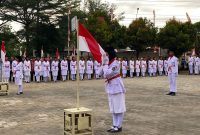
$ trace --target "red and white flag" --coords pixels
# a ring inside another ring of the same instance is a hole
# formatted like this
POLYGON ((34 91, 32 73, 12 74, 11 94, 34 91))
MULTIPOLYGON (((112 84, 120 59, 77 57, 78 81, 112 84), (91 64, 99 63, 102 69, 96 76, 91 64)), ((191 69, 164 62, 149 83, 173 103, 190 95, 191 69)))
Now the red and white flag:
POLYGON ((57 47, 56 52, 56 58, 59 59, 60 59, 60 55, 57 47))
POLYGON ((85 27, 80 23, 79 24, 79 49, 80 51, 91 52, 92 56, 93 54, 94 59, 100 63, 102 63, 102 58, 105 53, 105 51, 103 49, 95 39, 85 27))
POLYGON ((26 47, 24 51, 23 57, 26 58, 26 53, 27 55, 26 49, 26 47))
POLYGON ((1 59, 4 64, 5 62, 5 58, 6 52, 5 47, 5 43, 6 42, 2 41, 1 50, 1 59))

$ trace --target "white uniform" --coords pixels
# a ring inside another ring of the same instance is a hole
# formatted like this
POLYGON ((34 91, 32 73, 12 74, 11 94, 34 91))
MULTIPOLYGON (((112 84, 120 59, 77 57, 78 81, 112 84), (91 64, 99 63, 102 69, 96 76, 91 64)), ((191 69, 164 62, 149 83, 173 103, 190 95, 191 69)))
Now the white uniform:
POLYGON ((31 69, 31 64, 30 60, 27 61, 26 59, 24 62, 24 74, 25 82, 30 82, 30 78, 31 74, 30 75, 31 69))
POLYGON ((10 74, 10 69, 11 69, 10 65, 10 61, 5 61, 4 66, 4 70, 3 68, 4 72, 3 77, 4 77, 4 81, 9 82, 10 74))
POLYGON ((42 70, 42 62, 37 60, 34 62, 34 70, 37 83, 38 82, 40 82, 40 78, 42 70))
POLYGON ((88 60, 86 64, 87 68, 87 72, 86 72, 88 76, 88 80, 91 80, 91 76, 93 73, 93 68, 94 64, 93 61, 89 60, 88 60))
POLYGON ((49 61, 43 61, 42 67, 43 66, 42 68, 43 72, 43 77, 45 82, 47 82, 49 77, 50 77, 50 65, 49 61))
POLYGON ((194 70, 196 75, 199 74, 199 68, 200 62, 199 64, 200 60, 199 62, 199 57, 195 57, 197 58, 194 58, 194 70))
POLYGON ((193 69, 194 63, 194 58, 193 57, 189 57, 188 61, 189 69, 189 74, 193 74, 193 71, 194 67, 193 69))
POLYGON ((147 64, 146 60, 142 60, 141 63, 141 72, 143 77, 145 77, 146 72, 147 68, 147 64))
POLYGON ((165 74, 167 77, 168 73, 168 60, 164 60, 164 68, 165 74))
POLYGON ((136 67, 136 76, 139 77, 140 75, 140 70, 141 64, 140 60, 136 60, 135 69, 136 67))
POLYGON ((54 83, 55 82, 57 81, 59 67, 59 61, 57 61, 53 60, 51 64, 51 69, 54 83))
POLYGON ((102 65, 95 60, 94 65, 95 75, 96 79, 99 79, 99 74, 98 73, 99 69, 101 66, 102 65))
POLYGON ((62 60, 61 63, 60 67, 61 65, 61 73, 63 81, 65 81, 67 77, 68 71, 68 61, 66 60, 62 60))
POLYGON ((70 64, 71 78, 73 81, 76 79, 76 75, 77 67, 77 62, 75 61, 71 61, 70 64))
POLYGON ((153 60, 153 76, 156 76, 157 70, 157 64, 158 64, 156 60, 153 60))
POLYGON ((127 74, 127 69, 128 65, 127 61, 123 60, 122 63, 122 70, 123 78, 125 78, 127 74))
POLYGON ((84 79, 85 67, 85 61, 84 60, 80 60, 79 63, 79 67, 80 79, 83 80, 84 79))
POLYGON ((148 66, 149 76, 151 77, 153 74, 153 60, 149 60, 148 66))
POLYGON ((106 76, 107 80, 105 87, 106 91, 108 95, 110 111, 113 115, 113 126, 120 127, 122 126, 122 124, 124 112, 126 112, 125 99, 125 93, 126 91, 124 85, 120 76, 120 68, 118 63, 115 59, 111 64, 103 66, 104 75, 106 76))
POLYGON ((162 76, 163 72, 164 63, 163 60, 158 60, 158 67, 159 75, 162 76))
POLYGON ((19 86, 18 93, 19 95, 22 91, 23 93, 23 88, 22 84, 23 78, 23 64, 24 63, 21 62, 17 63, 17 64, 14 70, 15 74, 15 84, 19 86))
POLYGON ((174 55, 173 57, 169 57, 168 60, 168 76, 170 83, 170 92, 177 92, 177 88, 176 79, 178 75, 178 60, 174 55))
POLYGON ((130 60, 129 62, 130 74, 131 79, 133 76, 133 75, 135 68, 135 61, 134 60, 130 60))
POLYGON ((13 78, 15 78, 15 72, 14 72, 17 65, 17 61, 15 59, 12 63, 12 68, 13 78))

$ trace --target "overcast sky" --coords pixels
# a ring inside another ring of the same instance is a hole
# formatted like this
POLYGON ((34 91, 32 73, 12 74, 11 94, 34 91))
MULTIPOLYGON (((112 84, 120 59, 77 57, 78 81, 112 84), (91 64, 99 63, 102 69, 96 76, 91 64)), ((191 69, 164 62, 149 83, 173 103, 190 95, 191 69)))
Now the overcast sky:
MULTIPOLYGON (((132 20, 136 18, 137 9, 138 7, 139 9, 137 17, 146 17, 152 20, 153 22, 153 10, 155 10, 156 18, 155 25, 160 28, 164 26, 166 21, 174 16, 178 19, 182 21, 187 21, 186 12, 188 12, 189 16, 190 16, 193 23, 199 21, 200 21, 200 0, 103 0, 114 4, 117 6, 117 10, 115 12, 116 16, 122 12, 126 13, 124 14, 125 18, 120 22, 123 25, 128 26, 132 21, 132 20)), ((12 25, 14 30, 18 30, 20 28, 20 24, 12 23, 12 25)))
POLYGON ((125 15, 125 19, 121 22, 120 23, 127 26, 131 23, 132 20, 136 18, 137 8, 139 8, 138 15, 138 17, 147 17, 147 18, 152 20, 153 22, 153 10, 155 10, 156 18, 155 24, 159 27, 163 27, 165 24, 166 20, 170 19, 168 18, 173 18, 173 16, 182 21, 187 21, 186 12, 188 12, 188 13, 191 18, 192 22, 195 22, 200 21, 200 0, 104 0, 110 3, 114 3, 117 7, 117 9, 115 13, 118 14, 121 12, 125 12, 124 17, 125 15))

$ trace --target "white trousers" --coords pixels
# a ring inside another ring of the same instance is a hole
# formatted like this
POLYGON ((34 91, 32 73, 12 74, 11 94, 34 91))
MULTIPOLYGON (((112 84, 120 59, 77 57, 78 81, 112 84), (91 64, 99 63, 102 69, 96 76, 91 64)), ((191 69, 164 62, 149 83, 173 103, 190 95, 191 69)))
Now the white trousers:
POLYGON ((114 113, 112 114, 113 120, 113 126, 115 126, 119 128, 123 127, 122 126, 123 119, 124 115, 124 113, 114 113))
POLYGON ((193 74, 193 65, 189 65, 189 73, 192 74, 193 74))
POLYGON ((66 81, 67 76, 66 75, 62 75, 62 80, 65 81, 66 81))
POLYGON ((130 72, 130 77, 133 78, 133 73, 135 72, 130 72))
POLYGON ((40 82, 40 75, 37 75, 36 77, 36 81, 39 82, 40 82))
POLYGON ((25 82, 30 82, 30 76, 24 76, 25 82))
POLYGON ((159 71, 159 75, 162 76, 163 74, 163 72, 161 71, 159 71))
POLYGON ((136 76, 139 77, 140 73, 138 72, 136 72, 136 76))
POLYGON ((91 80, 91 74, 88 74, 88 80, 91 80))
POLYGON ((145 77, 145 72, 142 72, 142 77, 145 77))
POLYGON ((84 74, 82 73, 80 73, 80 80, 83 80, 84 78, 84 74))
POLYGON ((176 78, 177 78, 175 73, 169 73, 168 76, 170 84, 170 92, 177 92, 177 87, 176 78))
POLYGON ((57 80, 57 76, 53 76, 53 81, 56 82, 57 80))
POLYGON ((76 74, 71 74, 71 78, 74 82, 76 79, 76 74))

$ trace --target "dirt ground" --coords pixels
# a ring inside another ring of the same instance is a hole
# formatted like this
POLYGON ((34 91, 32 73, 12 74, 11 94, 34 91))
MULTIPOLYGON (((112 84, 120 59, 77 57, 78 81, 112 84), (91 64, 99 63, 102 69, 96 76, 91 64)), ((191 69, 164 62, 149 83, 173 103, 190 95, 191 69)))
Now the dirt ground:
MULTIPOLYGON (((178 95, 174 97, 165 95, 169 89, 167 77, 143 78, 123 79, 127 90, 126 99, 127 110, 123 125, 123 132, 117 135, 200 135, 200 76, 196 76, 180 75, 178 78, 178 95)), ((0 135, 63 135, 63 110, 69 108, 75 107, 76 99, 76 82, 67 81, 69 82, 45 83, 36 84, 36 83, 24 84, 24 95, 17 96, 16 93, 17 89, 15 85, 10 84, 10 94, 7 96, 0 96, 0 135)), ((81 98, 81 106, 90 108, 94 110, 94 127, 95 135, 110 135, 105 130, 111 126, 111 116, 108 110, 107 96, 104 90, 104 80, 92 80, 90 81, 83 81, 80 83, 81 87, 80 100, 81 98)))

